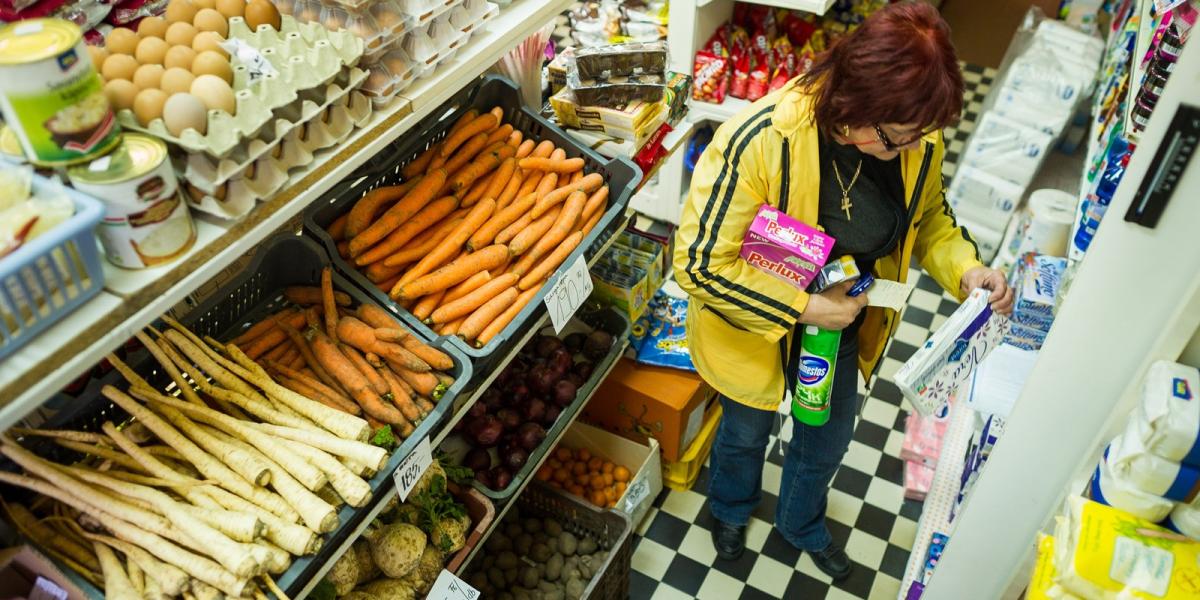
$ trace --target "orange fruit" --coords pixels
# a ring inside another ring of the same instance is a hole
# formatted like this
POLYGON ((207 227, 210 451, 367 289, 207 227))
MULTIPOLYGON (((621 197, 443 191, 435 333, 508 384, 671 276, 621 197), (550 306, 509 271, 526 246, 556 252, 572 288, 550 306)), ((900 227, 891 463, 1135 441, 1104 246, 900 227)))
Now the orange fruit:
POLYGON ((594 490, 602 490, 605 488, 605 484, 603 478, 598 476, 593 476, 590 480, 590 487, 594 490))
POLYGON ((553 476, 554 481, 561 483, 565 483, 569 481, 571 476, 567 470, 563 468, 559 468, 554 471, 553 476))
POLYGON ((604 507, 608 505, 607 499, 604 493, 600 491, 593 491, 589 498, 590 502, 598 506, 604 507))
POLYGON ((600 472, 604 461, 599 457, 593 456, 588 462, 588 467, 590 471, 596 472, 600 472))
POLYGON ((567 486, 567 490, 572 494, 582 498, 586 497, 585 494, 584 489, 578 485, 572 484, 567 486))
POLYGON ((551 480, 549 484, 552 488, 559 489, 563 489, 561 484, 559 482, 551 480))
POLYGON ((626 467, 622 466, 616 466, 613 473, 614 479, 619 482, 628 482, 631 475, 629 471, 626 467))
POLYGON ((551 458, 546 461, 546 465, 550 466, 552 469, 556 469, 562 466, 561 462, 554 458, 551 458))
POLYGON ((587 465, 583 462, 576 462, 572 468, 572 472, 576 475, 584 475, 587 471, 587 465))
POLYGON ((586 487, 590 486, 590 476, 585 473, 580 475, 575 476, 574 481, 578 484, 582 486, 586 487))
POLYGON ((615 503, 619 497, 617 494, 615 489, 611 487, 604 489, 605 497, 609 503, 615 503))
POLYGON ((572 457, 571 451, 569 448, 561 447, 555 451, 555 456, 558 460, 563 461, 569 461, 572 457))
POLYGON ((578 460, 583 461, 588 461, 592 456, 590 452, 585 448, 581 448, 576 452, 578 460))
POLYGON ((548 465, 544 465, 538 469, 536 476, 537 479, 544 482, 549 481, 553 477, 554 469, 548 465))
POLYGON ((612 473, 605 473, 601 476, 606 486, 611 486, 615 481, 612 473))
POLYGON ((602 465, 602 470, 601 468, 602 473, 609 474, 613 472, 615 465, 610 461, 604 461, 602 465))
POLYGON ((624 482, 617 482, 614 487, 618 495, 619 496, 623 495, 627 488, 627 484, 624 482))

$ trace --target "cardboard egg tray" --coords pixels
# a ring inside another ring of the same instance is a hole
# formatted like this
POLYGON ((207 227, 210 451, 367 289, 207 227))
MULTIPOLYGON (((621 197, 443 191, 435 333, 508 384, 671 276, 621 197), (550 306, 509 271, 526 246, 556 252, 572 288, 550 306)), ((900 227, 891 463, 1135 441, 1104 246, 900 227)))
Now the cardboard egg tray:
POLYGON ((355 66, 363 53, 363 42, 347 31, 331 32, 316 24, 301 24, 290 17, 284 16, 280 32, 264 25, 252 33, 241 17, 230 18, 230 40, 241 40, 258 51, 278 73, 265 75, 252 83, 246 64, 235 64, 234 69, 234 88, 238 114, 231 115, 222 111, 209 111, 207 133, 203 136, 191 128, 178 137, 169 134, 162 118, 152 121, 147 128, 140 125, 130 110, 122 110, 117 115, 123 128, 150 133, 192 153, 204 153, 217 159, 228 157, 246 140, 257 137, 263 128, 272 122, 276 111, 298 101, 302 91, 321 88, 332 82, 345 70, 355 66))
MULTIPOLYGON (((187 197, 193 208, 224 218, 237 218, 249 211, 257 200, 267 199, 279 191, 288 179, 288 171, 312 164, 316 152, 336 145, 344 140, 357 128, 365 126, 373 113, 372 103, 364 93, 348 87, 348 92, 337 96, 334 101, 321 107, 309 102, 299 109, 290 107, 285 111, 312 112, 311 117, 295 122, 282 119, 276 122, 275 137, 271 142, 256 139, 249 142, 258 157, 223 178, 218 185, 208 184, 224 165, 211 163, 204 156, 191 154, 177 164, 177 170, 184 172, 189 185, 187 197)), ((365 77, 365 72, 355 68, 355 77, 365 77)))

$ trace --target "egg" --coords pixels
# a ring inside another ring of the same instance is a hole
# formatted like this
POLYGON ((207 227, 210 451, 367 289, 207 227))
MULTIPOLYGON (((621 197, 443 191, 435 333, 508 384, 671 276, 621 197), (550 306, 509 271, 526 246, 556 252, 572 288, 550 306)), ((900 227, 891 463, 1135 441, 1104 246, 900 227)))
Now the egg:
POLYGON ((158 16, 150 16, 142 19, 138 24, 137 33, 142 37, 153 37, 164 38, 168 25, 164 19, 158 16))
POLYGON ((104 93, 115 110, 124 110, 132 108, 140 88, 130 81, 121 79, 116 79, 105 84, 104 89, 104 93))
POLYGON ((322 21, 323 26, 330 31, 338 31, 346 28, 346 24, 349 18, 349 14, 344 10, 337 8, 330 8, 325 11, 325 15, 322 21))
POLYGON ((236 114, 236 103, 233 90, 226 81, 214 75, 201 75, 194 80, 190 90, 191 94, 201 99, 209 110, 216 110, 223 111, 232 115, 236 114))
POLYGON ((106 81, 118 79, 124 79, 132 81, 133 76, 139 65, 137 61, 134 57, 127 54, 111 54, 105 61, 101 68, 101 74, 106 81))
POLYGON ((197 53, 208 51, 212 51, 217 53, 223 57, 228 57, 228 53, 220 44, 224 41, 223 37, 214 32, 199 32, 194 39, 192 45, 192 49, 197 53))
POLYGON ((138 44, 135 53, 135 57, 140 64, 157 64, 161 65, 166 53, 170 46, 167 42, 159 38, 149 37, 141 40, 138 44))
POLYGON ((173 46, 167 53, 164 59, 163 66, 168 69, 176 67, 186 69, 190 71, 193 61, 197 54, 192 48, 185 46, 173 46))
POLYGON ((204 103, 198 98, 188 93, 177 93, 170 96, 163 107, 163 117, 167 130, 174 136, 180 136, 188 129, 193 129, 203 136, 207 130, 207 113, 204 103))
POLYGON ((168 98, 167 94, 161 90, 155 89, 146 89, 137 93, 133 103, 133 111, 139 123, 144 127, 148 126, 154 120, 161 117, 164 109, 164 105, 168 98))
POLYGON ((206 51, 198 54, 193 62, 191 71, 193 75, 198 77, 202 75, 214 75, 223 79, 232 86, 233 80, 233 72, 229 60, 217 53, 212 51, 206 51))
POLYGON ((135 72, 132 81, 139 89, 159 88, 162 76, 165 70, 162 65, 154 64, 141 65, 135 72))
POLYGON ((215 0, 192 0, 193 4, 199 9, 211 9, 215 7, 215 0))
POLYGON ((183 93, 189 92, 195 77, 189 70, 176 67, 165 70, 161 80, 160 87, 166 94, 183 93))
POLYGON ((244 16, 246 5, 245 0, 216 0, 215 7, 217 11, 227 18, 238 17, 244 16))
POLYGON ((260 25, 267 25, 278 31, 281 25, 281 15, 274 5, 268 0, 251 0, 246 7, 244 17, 247 24, 252 31, 256 31, 260 25))
POLYGON ((120 54, 133 55, 140 39, 137 33, 130 29, 124 28, 115 28, 107 35, 105 47, 112 54, 120 54))
POLYGON ((228 35, 228 23, 226 18, 219 12, 211 8, 206 8, 198 12, 193 22, 197 31, 204 31, 215 32, 224 37, 228 35))
POLYGON ((87 45, 86 48, 93 65, 98 69, 101 67, 109 55, 109 51, 102 46, 87 45))
POLYGON ((176 23, 178 22, 191 23, 199 9, 191 0, 170 0, 165 13, 167 23, 176 23))
POLYGON ((177 22, 170 25, 167 30, 164 38, 166 42, 172 46, 186 46, 190 47, 194 38, 198 31, 191 23, 177 22))

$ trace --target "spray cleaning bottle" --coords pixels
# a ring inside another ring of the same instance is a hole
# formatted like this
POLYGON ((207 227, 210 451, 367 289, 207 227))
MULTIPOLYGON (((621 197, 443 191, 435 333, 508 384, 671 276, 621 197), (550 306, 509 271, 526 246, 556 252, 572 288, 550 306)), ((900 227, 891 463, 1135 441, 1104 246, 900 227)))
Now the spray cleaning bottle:
MULTIPOLYGON (((799 422, 812 426, 823 426, 829 419, 833 380, 842 331, 838 330, 828 330, 812 325, 805 325, 801 333, 801 350, 795 387, 792 396, 792 414, 799 422)), ((858 280, 846 295, 857 296, 864 292, 875 281, 871 273, 860 273, 852 258, 847 256, 826 265, 810 288, 810 293, 819 293, 841 282, 854 279, 858 280)))

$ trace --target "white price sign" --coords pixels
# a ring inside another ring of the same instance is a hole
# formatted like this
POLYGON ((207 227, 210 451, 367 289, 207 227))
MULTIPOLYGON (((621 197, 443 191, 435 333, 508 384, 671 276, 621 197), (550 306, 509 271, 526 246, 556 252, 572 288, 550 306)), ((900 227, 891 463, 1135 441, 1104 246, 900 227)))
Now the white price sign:
POLYGON ((644 499, 649 495, 650 491, 649 485, 645 478, 641 478, 630 486, 625 495, 624 507, 626 513, 632 514, 644 499))
POLYGON ((550 314, 551 320, 556 334, 562 331, 575 313, 590 295, 593 289, 593 285, 584 256, 580 255, 567 269, 544 298, 544 302, 550 314))
POLYGON ((427 596, 428 600, 477 600, 480 596, 480 592, 464 582, 456 576, 448 571, 443 569, 427 596))
POLYGON ((433 461, 430 441, 426 436, 396 470, 393 475, 396 488, 401 502, 406 501, 409 494, 425 472, 431 465, 433 461))

